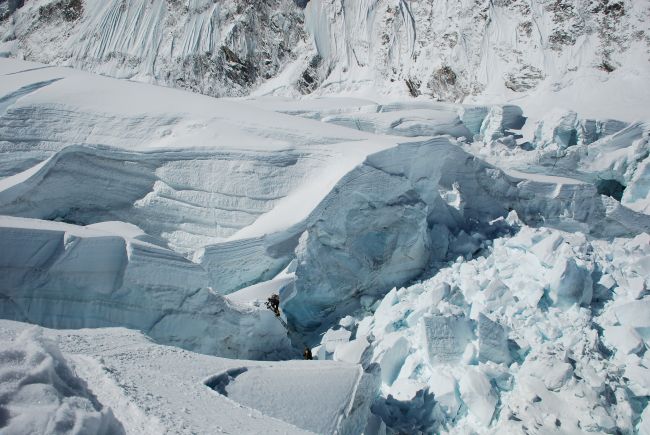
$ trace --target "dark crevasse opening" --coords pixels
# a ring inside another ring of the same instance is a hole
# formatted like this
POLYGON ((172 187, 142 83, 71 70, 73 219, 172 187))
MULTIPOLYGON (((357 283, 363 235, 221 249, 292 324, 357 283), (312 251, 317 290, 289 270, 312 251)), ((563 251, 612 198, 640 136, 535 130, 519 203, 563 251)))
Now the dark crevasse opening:
POLYGON ((297 5, 302 8, 306 7, 306 6, 309 1, 310 0, 294 0, 297 5))
POLYGON ((597 190, 599 194, 609 196, 619 201, 622 199, 622 196, 626 186, 615 180, 610 180, 604 179, 600 180, 596 183, 597 190))

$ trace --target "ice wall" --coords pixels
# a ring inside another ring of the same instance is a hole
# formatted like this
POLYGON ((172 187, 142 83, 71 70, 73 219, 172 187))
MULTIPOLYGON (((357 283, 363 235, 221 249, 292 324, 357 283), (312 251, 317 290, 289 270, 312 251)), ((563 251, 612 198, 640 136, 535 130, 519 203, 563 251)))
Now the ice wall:
MULTIPOLYGON (((358 302, 361 296, 380 296, 393 286, 405 283, 421 274, 431 262, 473 254, 479 250, 482 239, 494 237, 501 229, 498 219, 514 209, 524 222, 534 225, 550 225, 575 231, 579 230, 602 237, 636 234, 650 229, 650 217, 623 208, 616 201, 600 196, 593 185, 577 182, 568 183, 553 179, 518 179, 507 175, 464 151, 446 138, 441 137, 418 143, 407 143, 369 156, 364 163, 344 177, 309 217, 307 231, 302 235, 296 251, 297 264, 294 288, 287 291, 283 306, 290 322, 303 330, 315 328, 329 316, 339 316, 358 302)), ((566 289, 567 294, 578 290, 566 289)))
POLYGON ((269 311, 235 307, 208 287, 208 277, 204 269, 165 247, 155 244, 154 240, 132 225, 123 223, 102 223, 84 227, 61 223, 3 216, 0 220, 3 247, 0 257, 2 276, 0 293, 3 301, 0 309, 2 317, 58 328, 75 328, 120 326, 141 330, 157 341, 204 353, 233 357, 266 359, 279 356, 288 346, 286 332, 269 311))

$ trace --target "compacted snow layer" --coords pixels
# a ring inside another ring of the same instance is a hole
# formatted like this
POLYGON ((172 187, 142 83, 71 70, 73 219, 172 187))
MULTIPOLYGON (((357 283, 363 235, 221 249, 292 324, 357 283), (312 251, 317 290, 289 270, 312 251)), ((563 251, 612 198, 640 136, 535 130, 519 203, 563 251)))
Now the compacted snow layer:
POLYGON ((369 416, 368 400, 375 397, 378 387, 378 377, 364 374, 362 366, 328 365, 320 363, 296 364, 285 363, 264 367, 249 366, 229 370, 208 380, 207 384, 230 399, 243 405, 260 411, 265 414, 317 433, 333 433, 350 434, 359 433, 369 416))
POLYGON ((378 386, 375 375, 357 365, 327 361, 292 361, 273 363, 225 359, 193 353, 176 348, 153 344, 140 333, 120 328, 68 331, 32 329, 26 324, 2 320, 0 326, 4 376, 0 382, 3 393, 0 409, 8 413, 10 426, 2 428, 3 433, 10 428, 16 433, 29 433, 30 425, 51 419, 53 424, 66 425, 58 432, 34 428, 37 433, 120 433, 121 427, 127 434, 194 433, 235 433, 239 434, 270 433, 296 434, 317 433, 357 434, 362 431, 378 386), (102 422, 109 431, 94 431, 102 422), (228 372, 231 381, 218 383, 228 372), (74 422, 81 431, 70 431, 74 422))

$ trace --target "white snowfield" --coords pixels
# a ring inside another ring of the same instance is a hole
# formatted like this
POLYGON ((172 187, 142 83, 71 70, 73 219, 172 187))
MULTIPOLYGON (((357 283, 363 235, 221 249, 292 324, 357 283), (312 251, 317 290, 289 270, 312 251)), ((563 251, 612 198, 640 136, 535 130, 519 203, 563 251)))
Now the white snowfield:
MULTIPOLYGON (((25 432, 31 418, 35 432, 90 433, 335 433, 366 434, 431 433, 650 433, 648 369, 650 246, 650 158, 648 117, 618 116, 618 103, 598 116, 580 110, 530 108, 530 104, 458 104, 419 99, 395 101, 354 97, 266 98, 224 100, 52 66, 0 58, 0 315, 1 319, 0 380, 0 431, 25 432), (281 322, 262 304, 273 292, 281 294, 281 322), (261 361, 299 358, 304 346, 311 346, 318 361, 261 361), (20 334, 29 324, 57 329, 20 334), (44 399, 48 401, 38 419, 32 417, 44 399), (40 368, 58 376, 35 377, 40 368)), ((320 1, 312 0, 306 10, 312 27, 320 1)), ((323 44, 318 49, 340 53, 341 48, 323 44)), ((359 14, 372 2, 358 2, 359 14)), ((201 2, 190 2, 196 13, 201 2)))
POLYGON ((68 331, 57 331, 34 327, 23 323, 0 320, 0 337, 2 364, 0 381, 1 403, 4 414, 2 432, 9 434, 40 433, 55 434, 162 434, 222 433, 255 434, 360 433, 365 425, 378 386, 375 374, 365 372, 357 365, 327 361, 293 361, 274 363, 219 358, 154 344, 140 333, 121 328, 68 331))

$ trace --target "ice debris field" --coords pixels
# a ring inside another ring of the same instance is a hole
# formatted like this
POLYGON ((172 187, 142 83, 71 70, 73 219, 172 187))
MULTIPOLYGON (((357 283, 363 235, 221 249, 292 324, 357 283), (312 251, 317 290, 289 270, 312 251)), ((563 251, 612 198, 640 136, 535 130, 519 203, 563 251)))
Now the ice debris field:
POLYGON ((650 118, 650 70, 637 28, 645 25, 642 2, 623 1, 627 15, 607 2, 584 17, 537 2, 491 2, 489 15, 464 0, 454 7, 438 2, 334 1, 264 1, 256 15, 236 2, 189 1, 185 7, 162 1, 0 1, 0 156, 0 434, 438 434, 650 434, 650 118), (541 45, 517 22, 519 15, 534 14, 541 45), (450 26, 465 36, 460 42, 442 31, 450 26), (243 56, 259 43, 266 55, 243 56), (265 303, 278 294, 277 316, 265 303))

